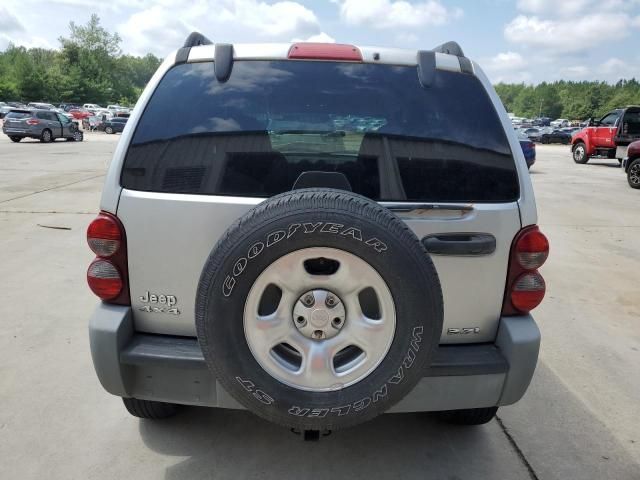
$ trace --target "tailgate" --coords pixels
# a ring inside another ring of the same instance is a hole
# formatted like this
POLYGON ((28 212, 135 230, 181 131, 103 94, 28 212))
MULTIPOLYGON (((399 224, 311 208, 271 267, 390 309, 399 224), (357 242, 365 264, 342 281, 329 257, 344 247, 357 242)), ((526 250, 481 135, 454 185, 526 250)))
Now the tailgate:
MULTIPOLYGON (((131 297, 136 329, 148 332, 188 336, 195 336, 194 305, 200 273, 209 254, 218 240, 232 223, 260 200, 250 198, 154 193, 123 190, 118 209, 118 216, 126 229, 131 297), (149 300, 162 296, 175 298, 176 304, 173 313, 157 312, 149 300)), ((396 213, 405 220, 419 238, 438 233, 464 232, 487 233, 496 237, 496 250, 493 254, 476 256, 432 255, 442 286, 445 310, 442 343, 488 342, 495 338, 502 302, 511 241, 521 226, 517 203, 496 204, 477 204, 463 208, 419 209, 396 213)))

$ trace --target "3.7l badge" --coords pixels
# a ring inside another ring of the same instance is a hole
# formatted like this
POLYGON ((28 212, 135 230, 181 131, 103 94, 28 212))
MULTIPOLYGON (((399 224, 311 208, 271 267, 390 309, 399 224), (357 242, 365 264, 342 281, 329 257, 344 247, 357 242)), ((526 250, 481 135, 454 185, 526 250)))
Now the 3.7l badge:
POLYGON ((139 300, 145 304, 137 309, 149 313, 164 313, 176 315, 180 314, 180 310, 176 307, 177 301, 176 296, 164 294, 153 294, 148 291, 147 290, 143 296, 139 296, 139 300))

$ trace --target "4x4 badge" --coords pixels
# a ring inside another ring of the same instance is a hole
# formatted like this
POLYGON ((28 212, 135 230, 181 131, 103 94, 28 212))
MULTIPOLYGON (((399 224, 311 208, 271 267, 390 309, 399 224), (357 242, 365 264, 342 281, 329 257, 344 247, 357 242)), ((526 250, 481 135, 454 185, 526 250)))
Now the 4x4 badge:
POLYGON ((150 313, 164 313, 176 315, 180 314, 179 309, 175 306, 177 303, 177 299, 174 295, 158 294, 153 294, 148 291, 146 291, 144 295, 139 297, 140 301, 146 304, 138 308, 138 310, 150 313))

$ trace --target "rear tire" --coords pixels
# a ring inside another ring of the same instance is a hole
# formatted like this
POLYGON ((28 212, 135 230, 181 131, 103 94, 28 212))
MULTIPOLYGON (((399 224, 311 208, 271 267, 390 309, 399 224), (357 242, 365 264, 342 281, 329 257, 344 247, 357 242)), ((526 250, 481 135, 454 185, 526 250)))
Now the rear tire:
POLYGON ((22 139, 22 137, 12 136, 10 138, 12 142, 17 143, 21 141, 22 139))
POLYGON ((178 412, 179 406, 174 404, 154 401, 143 400, 132 398, 122 398, 125 407, 130 414, 138 418, 151 419, 164 419, 175 415, 178 412))
POLYGON ((112 127, 106 127, 105 129, 105 133, 109 134, 113 134, 114 132, 112 127))
POLYGON ((53 141, 53 137, 52 132, 48 129, 46 129, 41 133, 40 140, 43 143, 49 143, 53 141))
POLYGON ((586 149, 586 145, 582 142, 578 142, 573 145, 572 150, 572 154, 574 162, 580 164, 586 164, 589 159, 586 149))
POLYGON ((640 189, 640 159, 635 159, 629 166, 627 176, 628 182, 631 188, 640 189))
POLYGON ((486 424, 494 418, 499 407, 489 407, 487 408, 465 409, 440 412, 439 415, 442 420, 448 423, 459 425, 479 425, 486 424))

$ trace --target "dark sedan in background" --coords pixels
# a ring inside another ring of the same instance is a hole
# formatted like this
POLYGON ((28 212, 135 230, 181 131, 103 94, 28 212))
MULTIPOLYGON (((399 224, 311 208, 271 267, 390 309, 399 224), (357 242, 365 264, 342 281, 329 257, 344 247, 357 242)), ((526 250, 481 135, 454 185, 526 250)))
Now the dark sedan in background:
POLYGON ((114 134, 118 132, 122 132, 127 122, 128 118, 117 117, 113 117, 113 118, 102 123, 102 127, 107 134, 114 134))
POLYGON ((539 137, 539 142, 544 144, 555 143, 567 144, 571 143, 572 135, 569 133, 560 129, 554 129, 552 130, 543 132, 539 137))

